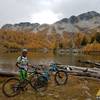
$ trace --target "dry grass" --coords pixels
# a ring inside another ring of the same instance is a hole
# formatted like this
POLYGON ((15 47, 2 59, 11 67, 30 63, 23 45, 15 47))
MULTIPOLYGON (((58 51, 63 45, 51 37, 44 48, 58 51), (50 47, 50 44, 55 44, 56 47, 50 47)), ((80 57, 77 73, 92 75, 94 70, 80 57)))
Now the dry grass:
POLYGON ((95 100, 96 94, 98 90, 100 87, 100 81, 90 80, 87 81, 86 79, 77 77, 75 76, 70 76, 68 80, 68 83, 66 85, 62 86, 57 86, 54 82, 53 80, 49 82, 49 84, 48 88, 45 92, 41 93, 41 92, 39 93, 38 91, 38 93, 33 90, 30 88, 26 91, 17 96, 12 98, 8 98, 4 96, 1 90, 2 86, 2 82, 7 78, 3 77, 0 77, 0 100, 87 100, 87 99, 91 100, 95 100))

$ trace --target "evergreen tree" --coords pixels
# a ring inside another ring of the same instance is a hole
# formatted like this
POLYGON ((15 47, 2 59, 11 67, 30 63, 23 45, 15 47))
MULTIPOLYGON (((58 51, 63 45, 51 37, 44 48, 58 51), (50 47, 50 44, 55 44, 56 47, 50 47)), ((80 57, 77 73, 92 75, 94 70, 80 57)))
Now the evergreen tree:
POLYGON ((81 46, 85 46, 88 42, 87 38, 85 37, 87 36, 84 36, 81 42, 81 46))
POLYGON ((97 32, 96 35, 96 40, 99 44, 100 42, 100 32, 97 32))

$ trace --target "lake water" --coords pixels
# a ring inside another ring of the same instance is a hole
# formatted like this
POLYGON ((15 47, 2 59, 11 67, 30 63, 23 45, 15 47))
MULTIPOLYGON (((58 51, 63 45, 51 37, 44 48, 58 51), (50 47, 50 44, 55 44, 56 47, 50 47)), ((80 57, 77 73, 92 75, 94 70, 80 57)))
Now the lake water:
MULTIPOLYGON (((50 53, 45 53, 33 52, 32 54, 32 52, 28 54, 28 57, 31 64, 49 64, 53 62, 63 64, 73 65, 77 65, 78 64, 78 60, 83 60, 81 61, 90 60, 96 62, 100 62, 100 55, 92 55, 76 54, 68 54, 70 53, 66 54, 61 54, 63 55, 59 54, 53 54, 52 52, 50 53)), ((10 69, 14 70, 16 69, 15 65, 17 57, 20 56, 21 53, 4 53, 0 54, 0 69, 8 70, 12 70, 10 69)))
MULTIPOLYGON (((65 85, 67 86, 56 87, 51 84, 50 88, 48 90, 49 92, 46 92, 48 96, 46 97, 56 95, 54 98, 56 98, 56 99, 50 99, 51 100, 56 100, 57 98, 58 95, 58 97, 59 98, 60 96, 60 99, 57 100, 61 100, 95 100, 96 94, 96 93, 100 87, 100 81, 93 80, 89 80, 82 78, 74 76, 70 76, 68 82, 69 83, 65 85), (65 93, 67 94, 63 94, 63 92, 65 93), (50 93, 53 94, 51 95, 50 94, 50 93), (52 91, 52 93, 50 92, 51 91, 52 91)), ((76 54, 62 54, 64 55, 56 54, 51 53, 53 52, 47 53, 32 52, 28 54, 28 58, 29 58, 31 64, 48 64, 54 62, 62 64, 74 65, 78 65, 78 60, 90 60, 96 62, 100 62, 100 55, 92 55, 76 54)), ((16 62, 17 57, 21 54, 19 53, 3 53, 1 54, 0 55, 0 69, 5 70, 11 71, 16 70, 15 64, 16 62)), ((41 100, 43 99, 38 99, 41 100)), ((92 67, 91 65, 90 67, 92 67)))

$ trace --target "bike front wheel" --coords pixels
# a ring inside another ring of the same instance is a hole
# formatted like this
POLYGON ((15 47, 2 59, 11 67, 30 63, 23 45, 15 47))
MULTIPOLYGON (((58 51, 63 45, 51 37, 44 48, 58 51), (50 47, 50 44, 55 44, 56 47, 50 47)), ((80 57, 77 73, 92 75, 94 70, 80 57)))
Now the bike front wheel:
POLYGON ((20 80, 16 78, 11 78, 7 80, 3 83, 2 90, 3 94, 8 97, 13 97, 19 94, 20 92, 20 88, 19 83, 20 85, 20 80))
POLYGON ((66 71, 60 70, 58 70, 55 75, 55 81, 58 85, 62 85, 66 84, 68 79, 68 75, 66 71))

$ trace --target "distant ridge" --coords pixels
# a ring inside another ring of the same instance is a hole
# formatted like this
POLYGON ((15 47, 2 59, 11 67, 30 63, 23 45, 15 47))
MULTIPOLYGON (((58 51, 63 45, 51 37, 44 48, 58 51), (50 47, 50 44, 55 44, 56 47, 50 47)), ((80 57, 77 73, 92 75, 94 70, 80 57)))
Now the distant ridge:
POLYGON ((1 29, 15 30, 16 32, 16 30, 19 31, 24 31, 35 32, 39 32, 43 31, 42 32, 46 30, 47 34, 51 34, 53 32, 60 34, 62 34, 64 32, 88 32, 89 30, 96 29, 99 31, 100 29, 100 13, 98 13, 94 11, 89 11, 91 12, 88 12, 81 14, 77 16, 74 16, 74 15, 69 18, 63 18, 62 20, 58 21, 51 25, 47 24, 44 24, 40 25, 39 23, 35 23, 23 22, 17 24, 11 25, 13 24, 7 24, 1 27, 1 29))

